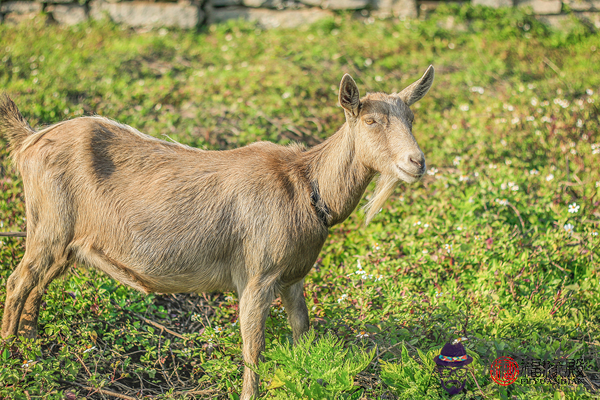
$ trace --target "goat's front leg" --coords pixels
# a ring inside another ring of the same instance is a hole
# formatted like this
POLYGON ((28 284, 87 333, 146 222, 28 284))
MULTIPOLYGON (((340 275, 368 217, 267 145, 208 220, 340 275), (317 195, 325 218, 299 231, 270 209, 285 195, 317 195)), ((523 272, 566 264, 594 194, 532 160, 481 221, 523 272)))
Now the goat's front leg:
POLYGON ((304 280, 300 281, 282 290, 281 295, 282 301, 288 316, 288 321, 292 329, 294 345, 309 328, 309 317, 303 290, 304 280))
POLYGON ((244 372, 244 376, 241 400, 249 400, 253 397, 258 399, 259 391, 259 376, 247 366, 257 366, 260 360, 261 354, 265 346, 265 323, 271 303, 274 297, 273 285, 266 284, 258 279, 255 279, 250 281, 244 289, 240 299, 239 314, 240 327, 243 343, 243 356, 246 366, 244 372))

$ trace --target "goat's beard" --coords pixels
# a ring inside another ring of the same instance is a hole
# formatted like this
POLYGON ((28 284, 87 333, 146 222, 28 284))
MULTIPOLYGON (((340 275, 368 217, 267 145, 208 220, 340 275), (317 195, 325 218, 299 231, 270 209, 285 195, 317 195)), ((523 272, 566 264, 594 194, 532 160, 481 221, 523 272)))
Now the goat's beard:
POLYGON ((382 174, 378 179, 372 197, 364 207, 366 216, 365 219, 365 226, 369 224, 373 218, 383 206, 386 201, 391 195, 395 189, 400 180, 396 177, 392 175, 382 174))

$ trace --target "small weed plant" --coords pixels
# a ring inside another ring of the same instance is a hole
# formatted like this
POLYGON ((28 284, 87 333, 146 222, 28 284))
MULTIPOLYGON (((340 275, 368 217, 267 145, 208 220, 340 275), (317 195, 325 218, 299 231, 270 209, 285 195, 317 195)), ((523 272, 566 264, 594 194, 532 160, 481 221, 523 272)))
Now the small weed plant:
POLYGON ((353 346, 345 349, 342 340, 329 333, 322 336, 319 340, 315 340, 316 331, 310 330, 293 348, 290 343, 278 344, 265 352, 265 362, 259 366, 259 374, 271 382, 269 386, 273 399, 339 399, 360 398, 360 393, 353 395, 348 394, 357 389, 354 385, 354 376, 363 370, 369 365, 375 354, 375 350, 367 351, 360 350, 353 346))
POLYGON ((439 351, 432 350, 425 355, 421 350, 416 350, 421 363, 419 363, 409 355, 406 346, 402 345, 399 362, 383 362, 381 366, 381 378, 392 390, 401 399, 430 398, 434 398, 438 397, 438 390, 434 387, 438 380, 435 370, 434 356, 438 355, 439 351))

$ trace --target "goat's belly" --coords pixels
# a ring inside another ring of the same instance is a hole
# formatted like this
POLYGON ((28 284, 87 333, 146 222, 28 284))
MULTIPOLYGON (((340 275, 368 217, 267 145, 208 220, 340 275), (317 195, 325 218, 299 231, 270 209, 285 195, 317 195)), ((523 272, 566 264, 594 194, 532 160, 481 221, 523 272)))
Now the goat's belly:
POLYGON ((230 266, 219 262, 208 265, 197 265, 191 270, 177 273, 157 274, 155 273, 144 275, 144 278, 151 282, 151 291, 162 293, 192 293, 222 291, 233 291, 236 289, 233 284, 230 272, 230 266))
POLYGON ((235 290, 231 277, 231 265, 223 260, 216 260, 200 259, 192 263, 176 258, 167 260, 160 258, 154 259, 146 257, 139 257, 135 263, 129 261, 127 257, 121 257, 109 254, 99 247, 92 247, 87 249, 77 248, 77 258, 85 263, 98 269, 120 282, 144 293, 192 293, 218 291, 228 291, 235 290))

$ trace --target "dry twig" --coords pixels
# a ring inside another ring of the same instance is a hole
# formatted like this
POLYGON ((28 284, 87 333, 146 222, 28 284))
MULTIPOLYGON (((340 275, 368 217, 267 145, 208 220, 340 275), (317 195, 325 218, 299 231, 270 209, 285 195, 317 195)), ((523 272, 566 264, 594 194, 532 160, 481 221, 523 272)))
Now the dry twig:
POLYGON ((58 380, 60 382, 67 385, 72 385, 77 386, 86 390, 87 390, 104 394, 110 396, 126 400, 138 400, 134 397, 114 392, 109 390, 96 388, 77 383, 78 382, 70 382, 62 380, 58 380))
POLYGON ((24 232, 0 232, 0 237, 26 237, 26 233, 24 232))
POLYGON ((181 339, 186 339, 184 336, 167 328, 163 325, 149 319, 137 313, 130 310, 126 310, 128 311, 145 322, 158 328, 162 331, 166 331, 168 333, 181 339))

